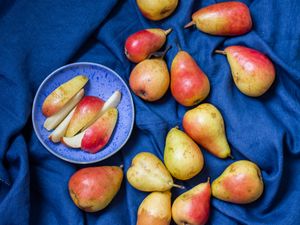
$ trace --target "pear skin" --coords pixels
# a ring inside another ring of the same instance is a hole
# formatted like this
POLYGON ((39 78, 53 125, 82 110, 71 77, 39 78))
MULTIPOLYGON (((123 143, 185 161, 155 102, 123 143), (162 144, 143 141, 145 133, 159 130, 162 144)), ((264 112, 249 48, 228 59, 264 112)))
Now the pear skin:
POLYGON ((190 179, 196 175, 202 170, 204 163, 204 159, 201 151, 197 144, 186 134, 182 131, 176 128, 172 128, 169 132, 166 139, 166 143, 164 153, 164 162, 171 175, 176 178, 180 180, 186 180, 190 179))
POLYGON ((138 210, 138 214, 137 225, 169 225, 171 220, 171 193, 168 191, 164 192, 153 192, 146 197, 140 205, 138 210))
POLYGON ((206 183, 202 183, 196 186, 190 190, 177 197, 172 206, 172 217, 177 225, 205 225, 209 217, 210 211, 210 207, 211 189, 209 179, 206 183))
POLYGON ((264 187, 261 172, 258 166, 252 162, 245 160, 241 160, 233 163, 227 167, 224 171, 212 184, 212 195, 217 198, 228 202, 240 204, 245 204, 250 203, 255 201, 262 195, 264 187))
POLYGON ((190 54, 184 51, 179 51, 173 60, 171 67, 171 90, 172 94, 176 101, 185 106, 190 106, 197 105, 207 97, 210 91, 210 83, 206 75, 197 64, 190 54))
POLYGON ((173 179, 168 171, 160 159, 153 154, 148 152, 141 152, 134 157, 132 161, 131 167, 127 170, 127 179, 130 184, 135 188, 141 191, 149 192, 158 191, 167 191, 171 189, 175 184, 173 183, 173 179))
POLYGON ((85 132, 81 142, 81 148, 86 151, 92 153, 96 153, 100 150, 108 143, 110 139, 116 124, 118 116, 118 110, 115 108, 111 108, 106 111, 102 116, 89 127, 87 129, 85 132))
POLYGON ((138 6, 143 16, 151 20, 156 21, 163 19, 171 15, 176 8, 178 4, 178 0, 136 0, 138 6))
POLYGON ((152 102, 157 100, 161 98, 165 94, 168 89, 170 81, 170 77, 166 62, 162 59, 146 59, 135 66, 130 75, 129 84, 133 92, 138 96, 144 100, 152 102))
POLYGON ((122 182, 123 176, 123 172, 120 167, 110 166, 103 166, 99 167, 89 167, 79 170, 72 175, 70 179, 68 184, 70 195, 74 203, 81 209, 87 212, 94 212, 99 211, 103 209, 108 206, 119 190, 122 182))
POLYGON ((71 137, 77 134, 82 128, 96 117, 98 113, 102 108, 104 104, 103 100, 97 97, 93 96, 84 96, 78 104, 67 128, 65 136, 67 137, 71 137))
POLYGON ((152 53, 157 51, 163 46, 166 41, 166 38, 168 34, 172 31, 172 29, 164 30, 156 28, 152 28, 154 29, 147 29, 139 31, 133 34, 128 37, 125 43, 125 54, 129 60, 135 63, 138 63, 144 60, 152 53))
POLYGON ((185 28, 189 27, 195 24, 197 28, 203 32, 213 35, 233 36, 240 35, 244 34, 250 31, 252 27, 252 21, 250 12, 248 7, 244 3, 238 2, 222 2, 224 3, 219 3, 208 6, 201 9, 196 12, 192 15, 192 21, 185 26, 185 28))
POLYGON ((207 103, 204 103, 195 108, 190 110, 185 113, 183 120, 183 126, 186 133, 195 141, 202 146, 211 153, 216 156, 220 158, 226 158, 231 156, 231 151, 226 137, 223 117, 217 108, 211 104, 207 103))
POLYGON ((88 81, 87 77, 83 75, 79 75, 75 77, 62 84, 47 96, 43 103, 42 108, 42 113, 47 117, 54 115, 56 113, 62 109, 68 101, 80 91, 88 81))
POLYGON ((256 50, 242 46, 231 46, 222 51, 216 51, 216 53, 220 53, 226 55, 231 68, 232 77, 236 85, 241 92, 248 96, 257 97, 263 95, 271 86, 275 79, 275 69, 273 64, 269 58, 260 52, 256 50))

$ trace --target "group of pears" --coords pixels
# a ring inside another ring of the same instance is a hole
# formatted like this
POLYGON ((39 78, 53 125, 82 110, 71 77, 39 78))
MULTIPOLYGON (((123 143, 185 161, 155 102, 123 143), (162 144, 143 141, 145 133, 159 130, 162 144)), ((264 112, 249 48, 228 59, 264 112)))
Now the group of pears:
MULTIPOLYGON (((256 164, 247 160, 240 160, 233 163, 226 168, 221 175, 210 184, 210 179, 197 185, 179 196, 171 204, 171 187, 186 188, 174 183, 173 177, 179 180, 188 180, 200 173, 204 165, 204 158, 198 144, 217 157, 222 158, 231 157, 231 151, 226 136, 223 117, 218 109, 210 103, 199 104, 210 94, 210 83, 207 76, 188 52, 180 50, 173 60, 170 74, 166 63, 163 59, 168 50, 157 52, 165 43, 168 35, 173 29, 164 30, 157 28, 140 30, 128 37, 125 44, 125 53, 128 59, 137 64, 130 74, 129 84, 134 94, 147 101, 155 101, 163 97, 170 86, 172 95, 177 102, 185 106, 197 106, 185 113, 182 123, 184 132, 177 127, 171 129, 166 138, 164 153, 164 163, 156 156, 149 152, 140 152, 132 159, 132 163, 126 174, 128 182, 136 189, 146 192, 151 192, 140 204, 137 215, 137 225, 169 225, 172 217, 177 225, 202 225, 206 223, 209 217, 211 196, 229 202, 239 204, 246 204, 255 201, 262 195, 264 186, 260 169, 256 164)), ((90 167, 77 171, 69 180, 69 192, 75 204, 82 209, 89 212, 99 211, 107 206, 112 200, 120 188, 123 178, 123 171, 121 167, 105 166, 99 167, 90 167)), ((254 97, 261 96, 270 88, 275 78, 275 70, 271 60, 259 51, 242 46, 231 46, 214 52, 226 55, 230 65, 233 79, 238 89, 246 95, 254 97)), ((235 36, 244 34, 250 31, 252 27, 252 21, 249 9, 245 4, 238 2, 224 2, 211 5, 199 10, 192 15, 192 21, 187 24, 185 28, 195 25, 200 30, 211 35, 235 36)), ((137 4, 140 10, 145 17, 152 20, 159 20, 165 18, 175 11, 179 0, 137 0, 137 4)))

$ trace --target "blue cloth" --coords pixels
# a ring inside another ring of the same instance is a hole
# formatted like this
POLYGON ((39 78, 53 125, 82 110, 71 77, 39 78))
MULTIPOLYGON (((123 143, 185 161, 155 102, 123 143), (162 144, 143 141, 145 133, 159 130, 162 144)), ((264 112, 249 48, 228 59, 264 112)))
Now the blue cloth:
MULTIPOLYGON (((230 38, 209 36, 195 29, 184 30, 183 26, 191 19, 191 13, 199 8, 221 1, 181 1, 175 13, 167 19, 159 22, 152 22, 142 16, 133 0, 85 1, 35 0, 1 0, 0 5, 0 163, 0 225, 47 224, 92 224, 135 225, 138 205, 147 194, 136 190, 124 179, 120 192, 106 209, 98 213, 83 213, 72 202, 68 194, 67 185, 69 177, 82 166, 67 163, 50 154, 39 142, 32 128, 31 109, 33 98, 38 87, 46 76, 56 68, 69 63, 79 61, 89 61, 103 64, 117 71, 128 84, 129 73, 134 65, 128 62, 123 53, 124 43, 129 35, 141 29, 155 27, 167 28, 172 27, 174 31, 169 35, 168 44, 174 45, 166 57, 169 66, 177 51, 174 43, 177 38, 183 49, 191 54, 209 77, 211 84, 211 93, 205 101, 215 104, 222 113, 225 121, 227 134, 235 159, 248 159, 258 164, 262 170, 265 186, 264 194, 257 202, 246 205, 236 205, 212 199, 211 203, 212 207, 209 224, 226 225, 249 224, 268 224, 289 225, 300 224, 300 172, 300 93, 299 89, 300 85, 300 1, 262 0, 243 0, 250 8, 254 23, 253 30, 246 35, 230 38), (235 86, 230 75, 230 69, 224 56, 211 54, 214 49, 237 44, 245 45, 259 50, 267 54, 275 64, 277 75, 275 83, 266 94, 258 98, 250 98, 240 93, 235 86)), ((126 171, 130 165, 131 160, 139 151, 151 151, 162 159, 164 148, 164 139, 169 129, 180 124, 186 108, 177 104, 169 93, 161 100, 154 103, 147 103, 133 95, 136 111, 136 122, 131 138, 119 153, 104 161, 95 165, 123 165, 126 171)), ((196 177, 186 182, 177 182, 190 188, 210 177, 213 181, 233 160, 220 160, 203 150, 205 161, 205 169, 196 177)), ((173 199, 183 191, 172 189, 173 199)))

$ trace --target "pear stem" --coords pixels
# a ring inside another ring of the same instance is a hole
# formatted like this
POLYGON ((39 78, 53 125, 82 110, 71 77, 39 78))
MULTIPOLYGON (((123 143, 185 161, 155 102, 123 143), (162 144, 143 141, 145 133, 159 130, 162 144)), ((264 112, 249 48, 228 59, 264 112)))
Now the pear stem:
POLYGON ((183 190, 187 188, 184 187, 186 186, 175 184, 173 182, 172 187, 175 187, 183 190))
POLYGON ((235 158, 230 154, 231 155, 227 156, 233 160, 235 158))
POLYGON ((190 27, 196 24, 195 23, 194 21, 190 21, 189 23, 184 26, 185 29, 190 27))
POLYGON ((226 52, 222 50, 215 50, 215 53, 219 54, 226 55, 226 52))
POLYGON ((175 42, 178 49, 178 51, 182 51, 181 45, 180 44, 177 38, 175 41, 175 42))
POLYGON ((152 53, 148 56, 148 59, 152 58, 153 56, 153 58, 162 59, 164 58, 166 54, 172 46, 171 45, 169 46, 163 51, 156 52, 152 53))
POLYGON ((164 30, 165 35, 167 35, 171 33, 172 32, 172 28, 168 28, 170 29, 164 30))

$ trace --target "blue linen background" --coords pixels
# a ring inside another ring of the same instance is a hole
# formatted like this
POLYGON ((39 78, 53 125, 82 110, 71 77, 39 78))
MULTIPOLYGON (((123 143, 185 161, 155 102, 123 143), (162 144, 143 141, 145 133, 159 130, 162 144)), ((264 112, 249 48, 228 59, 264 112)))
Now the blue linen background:
MULTIPOLYGON (((166 57, 169 66, 177 51, 174 42, 177 38, 183 49, 191 54, 209 77, 211 84, 211 93, 205 101, 210 102, 217 106, 223 114, 228 138, 235 160, 248 159, 260 165, 265 183, 265 191, 262 197, 254 203, 246 205, 236 205, 213 199, 209 224, 219 225, 256 224, 279 224, 289 225, 300 224, 300 165, 299 161, 300 155, 300 39, 300 2, 296 0, 285 1, 277 0, 252 0, 244 1, 250 8, 254 24, 252 31, 246 35, 230 38, 209 36, 195 29, 184 30, 182 27, 191 19, 191 13, 202 7, 219 1, 207 0, 181 1, 175 13, 167 19, 157 22, 153 22, 143 18, 137 8, 134 0, 110 0, 70 1, 48 0, 39 1, 29 0, 0 0, 0 7, 0 158, 0 225, 40 224, 92 224, 135 225, 138 205, 147 194, 134 190, 124 178, 120 192, 106 209, 98 213, 84 213, 74 206, 68 194, 67 185, 69 177, 82 166, 65 162, 50 154, 39 142, 32 128, 31 115, 31 107, 36 90, 46 76, 60 66, 77 61, 89 61, 103 64, 117 71, 127 83, 133 65, 125 57, 123 53, 124 42, 129 35, 141 29, 154 27, 167 28, 172 27, 173 31, 168 38, 168 44, 174 45, 166 57), (270 90, 260 98, 251 98, 239 93, 231 78, 230 69, 224 56, 211 54, 214 49, 236 44, 245 45, 257 49, 267 54, 275 64, 277 73, 276 81, 270 90)), ((187 108, 178 105, 168 92, 162 100, 154 103, 147 103, 133 95, 136 109, 136 122, 131 138, 121 151, 112 157, 96 165, 124 165, 126 171, 130 165, 132 159, 139 151, 151 151, 162 159, 163 155, 165 137, 169 129, 177 125, 181 126, 181 120, 187 108)), ((183 184, 189 188, 206 180, 209 175, 213 181, 233 160, 219 160, 202 149, 205 157, 205 169, 197 176, 183 184)), ((173 200, 183 191, 173 189, 173 200)))

